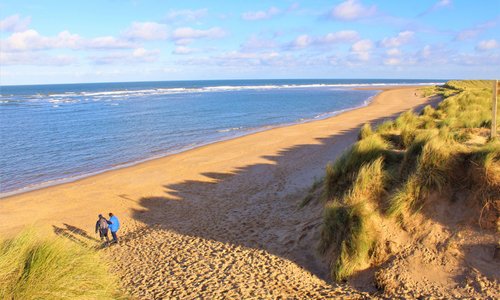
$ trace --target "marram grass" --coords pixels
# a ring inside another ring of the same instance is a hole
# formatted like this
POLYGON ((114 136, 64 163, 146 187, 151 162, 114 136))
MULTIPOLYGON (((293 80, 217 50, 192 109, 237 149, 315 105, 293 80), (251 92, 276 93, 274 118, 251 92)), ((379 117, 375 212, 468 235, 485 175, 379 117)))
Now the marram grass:
POLYGON ((344 280, 350 276, 359 267, 367 263, 368 259, 369 253, 373 248, 376 240, 374 231, 370 230, 373 213, 370 213, 370 204, 378 198, 385 192, 385 186, 387 182, 387 173, 384 169, 383 157, 380 157, 374 161, 362 165, 350 190, 348 191, 347 196, 337 201, 330 202, 324 209, 324 221, 321 234, 321 239, 319 249, 321 253, 333 252, 335 257, 331 262, 331 273, 333 278, 338 281, 344 280), (336 233, 332 236, 332 230, 336 233))
POLYGON ((373 247, 375 240, 374 236, 369 229, 369 215, 363 203, 348 205, 337 203, 330 203, 325 206, 324 213, 324 221, 322 233, 322 237, 319 250, 323 253, 327 253, 331 250, 335 257, 331 262, 331 274, 334 279, 338 281, 344 280, 354 273, 357 268, 365 263, 368 254, 373 247), (334 235, 330 234, 333 230, 336 234, 334 235))
POLYGON ((333 164, 329 164, 326 169, 325 184, 325 197, 327 201, 335 197, 343 197, 348 192, 353 180, 355 180, 360 169, 364 164, 369 163, 381 157, 386 157, 391 155, 387 151, 389 148, 389 143, 382 138, 379 134, 373 134, 367 136, 353 145, 348 151, 344 152, 338 160, 333 164))
POLYGON ((366 266, 373 260, 369 253, 377 253, 376 219, 381 216, 403 220, 426 205, 425 201, 430 192, 438 192, 442 201, 448 200, 457 188, 462 194, 466 192, 469 198, 485 208, 494 207, 494 199, 500 199, 500 143, 497 138, 483 144, 476 142, 486 139, 477 134, 488 129, 491 123, 491 81, 472 81, 451 81, 441 87, 426 88, 421 92, 427 96, 438 94, 443 98, 437 108, 426 106, 419 115, 409 111, 402 113, 395 121, 386 121, 374 129, 367 123, 361 128, 357 142, 333 163, 327 166, 324 184, 325 203, 319 250, 330 258, 331 277, 339 281, 344 280, 366 266))
POLYGON ((370 124, 371 123, 365 123, 361 128, 358 136, 358 140, 361 140, 366 138, 374 133, 370 124))
POLYGON ((117 279, 108 272, 108 267, 96 251, 57 237, 49 238, 39 238, 34 230, 29 229, 19 234, 13 238, 0 241, 0 299, 21 299, 25 300, 38 299, 117 299, 124 298, 117 290, 117 279))

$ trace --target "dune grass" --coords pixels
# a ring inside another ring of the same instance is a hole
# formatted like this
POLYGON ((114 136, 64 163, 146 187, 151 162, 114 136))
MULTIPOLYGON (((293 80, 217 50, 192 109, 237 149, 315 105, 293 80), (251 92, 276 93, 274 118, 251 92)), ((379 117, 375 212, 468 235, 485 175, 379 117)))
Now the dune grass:
POLYGON ((108 266, 103 261, 95 250, 89 249, 59 238, 39 238, 33 229, 22 232, 14 238, 0 241, 0 299, 118 299, 123 298, 117 291, 117 281, 108 271, 108 266))
POLYGON ((321 178, 319 179, 315 179, 312 185, 309 189, 307 195, 304 197, 299 205, 299 208, 302 208, 309 204, 311 201, 315 199, 315 195, 318 190, 322 185, 324 180, 325 179, 321 178))
POLYGON ((359 134, 359 141, 341 155, 334 163, 327 166, 324 182, 324 193, 325 205, 319 250, 330 257, 332 278, 336 280, 344 280, 361 268, 370 264, 370 253, 377 252, 377 225, 375 219, 381 216, 388 218, 410 216, 425 205, 425 200, 430 192, 453 194, 454 189, 468 193, 470 199, 479 203, 485 207, 494 206, 494 199, 500 199, 500 143, 498 139, 490 141, 483 145, 467 144, 467 141, 474 138, 474 132, 484 131, 491 123, 491 81, 451 81, 441 87, 425 88, 422 92, 427 96, 437 94, 444 99, 436 108, 427 105, 418 115, 411 111, 404 112, 395 121, 386 121, 374 129, 367 123, 362 127, 359 134))
MULTIPOLYGON (((500 199, 500 141, 495 139, 469 153, 466 160, 468 162, 465 182, 469 184, 469 188, 477 199, 481 199, 483 202, 483 207, 486 208, 497 205, 495 200, 500 199)), ((481 219, 479 221, 481 225, 481 219)))
POLYGON ((374 133, 370 124, 369 123, 365 123, 361 128, 358 136, 358 140, 361 140, 366 138, 374 133))
POLYGON ((321 253, 327 253, 331 248, 336 258, 331 261, 331 276, 337 281, 342 281, 349 277, 360 266, 365 262, 369 252, 373 247, 375 240, 369 229, 369 216, 362 202, 351 205, 345 205, 338 203, 328 203, 324 210, 324 222, 320 247, 321 253), (333 231, 337 233, 334 235, 328 233, 333 231))
POLYGON ((346 194, 346 196, 329 202, 324 209, 324 223, 322 229, 319 249, 324 255, 329 251, 335 254, 335 258, 331 260, 331 275, 335 280, 340 281, 344 280, 351 275, 359 267, 367 263, 367 259, 369 252, 373 249, 376 239, 374 231, 370 230, 372 222, 373 210, 370 205, 385 193, 389 177, 388 173, 384 168, 383 156, 373 161, 365 164, 360 169, 350 189, 346 194), (331 234, 333 230, 337 234, 331 234))
POLYGON ((446 141, 438 137, 429 140, 422 149, 417 161, 416 175, 419 179, 419 184, 426 189, 432 189, 442 191, 444 187, 449 181, 451 166, 453 162, 453 149, 446 141))
POLYGON ((325 197, 326 201, 330 200, 335 197, 340 198, 346 195, 353 181, 355 180, 360 169, 364 164, 369 163, 383 156, 387 160, 391 161, 394 155, 390 152, 388 150, 390 146, 388 142, 383 139, 379 134, 372 134, 357 142, 347 151, 333 164, 329 164, 326 169, 325 184, 325 197))
POLYGON ((419 206, 417 205, 421 204, 421 200, 427 192, 419 183, 418 177, 412 175, 397 189, 393 192, 387 200, 388 203, 386 211, 387 215, 392 217, 395 216, 402 216, 403 213, 409 211, 414 211, 418 210, 419 206))
POLYGON ((349 204, 353 204, 362 202, 375 201, 380 198, 382 194, 384 194, 386 190, 386 186, 391 178, 389 172, 385 169, 384 160, 382 156, 372 162, 364 164, 360 169, 356 177, 348 194, 344 197, 343 202, 349 204))

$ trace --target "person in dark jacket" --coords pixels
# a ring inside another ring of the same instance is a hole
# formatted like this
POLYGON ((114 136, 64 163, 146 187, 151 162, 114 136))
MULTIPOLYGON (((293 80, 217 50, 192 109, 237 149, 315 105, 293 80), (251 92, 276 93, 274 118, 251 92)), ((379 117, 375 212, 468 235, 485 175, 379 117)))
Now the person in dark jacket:
POLYGON ((99 232, 100 238, 102 242, 105 238, 107 243, 109 244, 108 229, 108 221, 104 218, 102 214, 99 214, 98 217, 95 228, 95 233, 99 232))
POLYGON ((110 219, 108 220, 109 228, 110 228, 114 243, 118 243, 118 241, 117 234, 116 234, 120 227, 120 224, 118 219, 113 213, 109 213, 109 215, 110 219))

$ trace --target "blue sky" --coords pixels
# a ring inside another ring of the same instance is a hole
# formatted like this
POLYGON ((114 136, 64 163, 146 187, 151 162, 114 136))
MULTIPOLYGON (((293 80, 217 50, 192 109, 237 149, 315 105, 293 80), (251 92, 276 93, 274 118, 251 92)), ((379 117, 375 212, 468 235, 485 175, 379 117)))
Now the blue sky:
POLYGON ((218 79, 279 78, 500 78, 500 0, 471 1, 467 0, 372 1, 366 0, 328 1, 167 1, 138 0, 64 1, 7 1, 1 0, 0 5, 1 46, 0 51, 0 85, 20 84, 127 81, 218 79))

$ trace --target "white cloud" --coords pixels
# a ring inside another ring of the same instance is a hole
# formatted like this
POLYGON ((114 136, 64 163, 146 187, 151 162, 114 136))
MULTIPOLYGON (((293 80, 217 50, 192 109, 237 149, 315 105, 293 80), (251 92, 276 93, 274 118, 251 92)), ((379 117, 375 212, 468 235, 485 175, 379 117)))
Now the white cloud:
POLYGON ((136 46, 134 43, 124 40, 111 36, 102 36, 104 37, 99 37, 88 40, 85 40, 82 47, 84 48, 99 49, 125 49, 132 48, 136 46))
MULTIPOLYGON (((497 72, 500 62, 500 54, 498 53, 477 54, 477 53, 472 54, 470 53, 459 53, 454 56, 451 59, 452 62, 458 65, 464 65, 468 66, 473 65, 480 66, 483 68, 487 66, 490 67, 494 66, 497 72)), ((496 74, 492 77, 494 78, 498 75, 496 74)))
POLYGON ((484 23, 478 24, 470 28, 465 29, 457 33, 457 34, 454 39, 458 41, 462 41, 467 40, 474 38, 480 34, 484 31, 488 29, 496 26, 498 22, 497 20, 492 20, 484 23))
POLYGON ((432 5, 432 6, 418 16, 423 16, 443 8, 451 7, 452 5, 452 1, 450 0, 438 0, 437 2, 432 5))
POLYGON ((342 42, 351 42, 359 39, 359 35, 358 32, 351 30, 342 30, 344 31, 340 31, 326 34, 326 35, 317 39, 318 42, 326 44, 342 42))
POLYGON ((82 37, 77 34, 73 34, 68 31, 61 31, 57 36, 53 38, 49 38, 49 42, 51 43, 50 47, 59 48, 63 48, 76 49, 80 47, 83 41, 82 37))
POLYGON ((456 55, 455 50, 449 49, 442 45, 425 45, 425 46, 412 55, 406 58, 406 60, 417 63, 436 66, 449 64, 450 58, 456 55))
POLYGON ((24 65, 47 66, 65 66, 73 64, 78 61, 76 57, 65 55, 49 55, 38 52, 0 52, 0 60, 3 65, 24 65))
MULTIPOLYGON (((285 54, 275 51, 242 52, 240 51, 229 51, 218 54, 212 56, 192 57, 179 61, 182 65, 199 66, 211 66, 222 67, 226 70, 230 69, 235 70, 238 72, 245 72, 251 70, 258 70, 256 68, 266 68, 271 66, 274 68, 283 68, 287 69, 291 66, 297 65, 297 57, 289 54, 285 54)), ((299 61, 302 63, 305 61, 301 60, 299 61)), ((268 69, 272 71, 277 69, 268 69)))
POLYGON ((226 32, 222 29, 218 27, 213 27, 209 29, 205 30, 200 30, 189 27, 182 27, 174 30, 172 34, 171 39, 175 41, 177 45, 186 45, 190 43, 196 39, 217 39, 226 36, 226 32))
POLYGON ((306 34, 298 36, 292 43, 292 46, 296 48, 304 48, 310 45, 313 41, 313 39, 308 35, 306 34))
POLYGON ((385 38, 380 42, 380 46, 389 48, 398 47, 409 42, 413 37, 414 36, 414 32, 410 31, 402 31, 404 32, 400 32, 396 37, 386 38, 385 38))
POLYGON ((18 15, 16 14, 7 17, 0 21, 0 31, 11 32, 16 32, 23 31, 27 30, 29 25, 31 22, 31 18, 29 17, 22 18, 18 15))
POLYGON ((212 57, 210 60, 215 64, 221 66, 228 66, 232 67, 241 68, 241 66, 276 66, 289 65, 292 63, 289 56, 283 55, 275 51, 259 52, 247 52, 231 51, 212 57))
POLYGON ((321 36, 317 37, 313 37, 306 34, 298 36, 295 40, 290 43, 291 48, 304 48, 313 45, 327 45, 337 43, 348 42, 352 42, 360 39, 358 32, 351 30, 344 30, 342 31, 334 32, 321 36))
POLYGON ((365 52, 370 50, 373 48, 373 44, 371 40, 365 39, 363 40, 361 40, 355 43, 351 46, 351 50, 355 52, 365 52))
POLYGON ((193 10, 186 9, 182 10, 172 10, 167 13, 166 19, 169 21, 181 21, 188 22, 199 21, 199 20, 207 15, 208 9, 206 8, 201 8, 203 9, 193 10))
POLYGON ((270 39, 260 38, 254 35, 253 35, 242 44, 241 47, 244 51, 248 51, 248 50, 252 51, 262 49, 266 49, 275 48, 279 45, 277 43, 274 39, 270 39))
POLYGON ((500 46, 498 42, 494 39, 490 39, 488 40, 484 40, 480 41, 476 47, 476 50, 481 51, 485 51, 497 48, 500 46))
POLYGON ((352 45, 350 49, 351 53, 355 55, 357 59, 362 60, 360 61, 365 61, 369 60, 371 55, 371 51, 373 47, 373 43, 372 41, 368 39, 364 39, 357 42, 352 45))
POLYGON ((421 50, 419 54, 420 54, 420 55, 423 59, 427 59, 431 57, 432 52, 431 51, 431 46, 429 45, 425 45, 427 46, 424 46, 422 50, 421 50))
POLYGON ((388 58, 383 61, 384 65, 398 65, 402 63, 401 59, 399 58, 388 58))
POLYGON ((438 8, 451 6, 452 2, 451 0, 440 0, 436 2, 433 7, 438 8))
POLYGON ((149 50, 142 48, 137 48, 129 52, 116 52, 108 53, 105 55, 101 55, 91 56, 88 58, 96 64, 112 64, 135 63, 140 63, 153 62, 158 60, 160 52, 159 49, 149 50))
POLYGON ((272 17, 280 14, 281 10, 275 7, 270 7, 268 10, 264 11, 252 11, 243 13, 242 16, 243 19, 248 21, 263 20, 272 18, 272 17))
POLYGON ((173 33, 173 38, 176 39, 187 39, 210 38, 220 38, 225 36, 225 31, 218 27, 214 27, 206 30, 199 30, 188 27, 183 27, 181 28, 177 28, 173 33))
POLYGON ((184 46, 177 46, 172 52, 172 54, 180 55, 184 55, 191 54, 195 52, 195 49, 184 46))
POLYGON ((6 39, 3 43, 3 50, 7 51, 12 50, 26 51, 27 50, 37 50, 49 48, 51 44, 49 38, 41 36, 38 32, 32 29, 28 30, 14 33, 6 39))
POLYGON ((52 37, 42 36, 36 30, 30 29, 28 30, 14 33, 2 42, 3 50, 12 52, 15 51, 29 51, 53 49, 112 49, 131 48, 135 46, 133 43, 110 36, 99 37, 91 39, 85 39, 77 34, 73 34, 68 31, 62 31, 57 35, 52 37))
POLYGON ((348 0, 341 3, 333 8, 330 13, 330 17, 336 19, 346 21, 351 21, 369 17, 374 16, 377 12, 377 8, 375 5, 369 6, 364 6, 360 1, 356 0, 348 0))
POLYGON ((123 36, 130 39, 135 40, 142 40, 146 41, 157 40, 163 40, 167 38, 167 25, 154 22, 133 22, 131 26, 123 32, 123 36))
POLYGON ((397 48, 391 48, 386 51, 386 54, 389 56, 400 56, 402 54, 400 50, 397 48))
POLYGON ((459 32, 455 38, 455 40, 463 41, 466 40, 471 39, 477 36, 480 32, 479 30, 475 29, 467 29, 459 32))
POLYGON ((143 61, 155 61, 160 53, 161 52, 157 49, 151 50, 147 50, 144 48, 137 48, 132 51, 132 56, 135 60, 136 59, 143 61))
POLYGON ((43 36, 33 29, 14 33, 5 40, 3 44, 3 49, 6 51, 22 51, 39 50, 57 48, 63 48, 76 49, 82 47, 83 39, 79 35, 70 33, 69 31, 63 31, 54 37, 49 37, 43 36))

